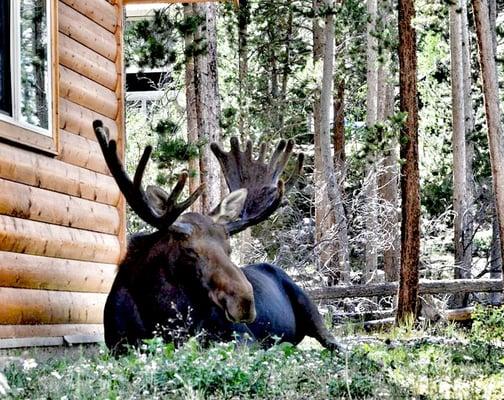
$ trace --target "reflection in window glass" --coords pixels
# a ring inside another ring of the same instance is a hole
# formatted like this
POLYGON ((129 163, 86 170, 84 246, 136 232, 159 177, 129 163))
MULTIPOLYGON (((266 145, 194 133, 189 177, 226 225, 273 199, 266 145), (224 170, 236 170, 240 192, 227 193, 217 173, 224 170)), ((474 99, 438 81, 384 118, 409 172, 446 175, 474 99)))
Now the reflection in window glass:
POLYGON ((12 114, 12 103, 10 61, 10 2, 7 0, 0 0, 0 113, 11 116, 12 114))
POLYGON ((20 51, 21 63, 20 67, 21 91, 21 119, 22 121, 38 127, 48 129, 49 125, 49 105, 48 95, 49 91, 48 44, 48 28, 46 0, 21 0, 20 5, 20 51))

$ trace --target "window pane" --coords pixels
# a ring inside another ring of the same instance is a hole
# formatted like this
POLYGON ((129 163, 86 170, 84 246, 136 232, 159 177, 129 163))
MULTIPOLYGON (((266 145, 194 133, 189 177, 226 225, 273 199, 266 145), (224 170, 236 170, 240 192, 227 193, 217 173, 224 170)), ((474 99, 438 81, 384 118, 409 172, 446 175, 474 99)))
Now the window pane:
POLYGON ((10 0, 0 0, 0 113, 12 115, 12 99, 11 84, 10 61, 10 0))
POLYGON ((20 5, 20 33, 21 79, 21 120, 30 124, 43 128, 49 128, 49 103, 47 94, 49 93, 48 42, 48 26, 46 0, 21 0, 20 5))

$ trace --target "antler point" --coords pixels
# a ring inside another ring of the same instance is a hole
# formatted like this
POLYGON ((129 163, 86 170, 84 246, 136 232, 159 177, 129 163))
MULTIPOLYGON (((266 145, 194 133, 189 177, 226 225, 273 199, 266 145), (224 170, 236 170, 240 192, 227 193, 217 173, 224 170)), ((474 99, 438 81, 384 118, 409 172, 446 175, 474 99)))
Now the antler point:
POLYGON ((93 121, 93 128, 95 129, 99 128, 103 128, 103 124, 102 120, 98 119, 93 121))

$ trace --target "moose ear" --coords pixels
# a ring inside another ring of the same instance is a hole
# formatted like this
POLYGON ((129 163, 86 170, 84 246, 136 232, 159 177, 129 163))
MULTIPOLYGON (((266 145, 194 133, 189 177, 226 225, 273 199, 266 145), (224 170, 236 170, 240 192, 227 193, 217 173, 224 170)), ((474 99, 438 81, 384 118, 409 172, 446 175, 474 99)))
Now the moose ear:
POLYGON ((221 202, 209 215, 213 220, 216 223, 222 224, 236 220, 240 215, 244 207, 248 192, 247 189, 239 189, 232 192, 224 198, 221 202))
POLYGON ((150 185, 146 189, 146 194, 150 203, 155 207, 157 212, 164 212, 166 208, 166 203, 169 197, 169 195, 166 191, 161 188, 157 186, 150 185))

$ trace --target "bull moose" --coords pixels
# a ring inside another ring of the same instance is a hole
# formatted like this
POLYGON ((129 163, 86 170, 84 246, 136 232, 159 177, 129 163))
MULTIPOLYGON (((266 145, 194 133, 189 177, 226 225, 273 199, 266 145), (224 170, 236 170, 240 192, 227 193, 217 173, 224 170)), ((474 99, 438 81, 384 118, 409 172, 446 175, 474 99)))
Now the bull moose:
MULTIPOLYGON (((128 345, 137 346, 143 339, 152 338, 160 328, 164 338, 171 341, 179 340, 176 334, 182 327, 191 335, 204 331, 210 340, 230 340, 236 335, 256 341, 265 346, 272 344, 276 338, 296 345, 307 335, 315 338, 325 347, 332 350, 338 347, 336 340, 326 328, 316 307, 306 294, 278 267, 268 264, 255 264, 240 268, 231 261, 229 237, 267 219, 281 204, 285 186, 280 177, 292 153, 294 141, 280 141, 269 162, 265 162, 266 145, 262 143, 258 159, 253 159, 251 141, 247 142, 245 150, 241 152, 238 138, 231 138, 231 152, 225 152, 214 142, 210 148, 219 161, 230 192, 209 215, 191 212, 183 213, 198 197, 205 188, 202 184, 185 201, 177 202, 188 177, 186 172, 182 173, 170 195, 158 186, 148 186, 144 191, 141 182, 152 148, 146 147, 137 167, 133 180, 129 178, 117 154, 117 142, 108 138, 108 131, 98 119, 93 124, 96 135, 108 166, 127 202, 135 213, 148 224, 157 229, 154 233, 137 235, 132 237, 106 302, 104 314, 105 341, 108 348, 115 352, 123 352, 128 345)), ((300 154, 294 174, 285 185, 290 185, 301 171, 304 156, 300 154)))

